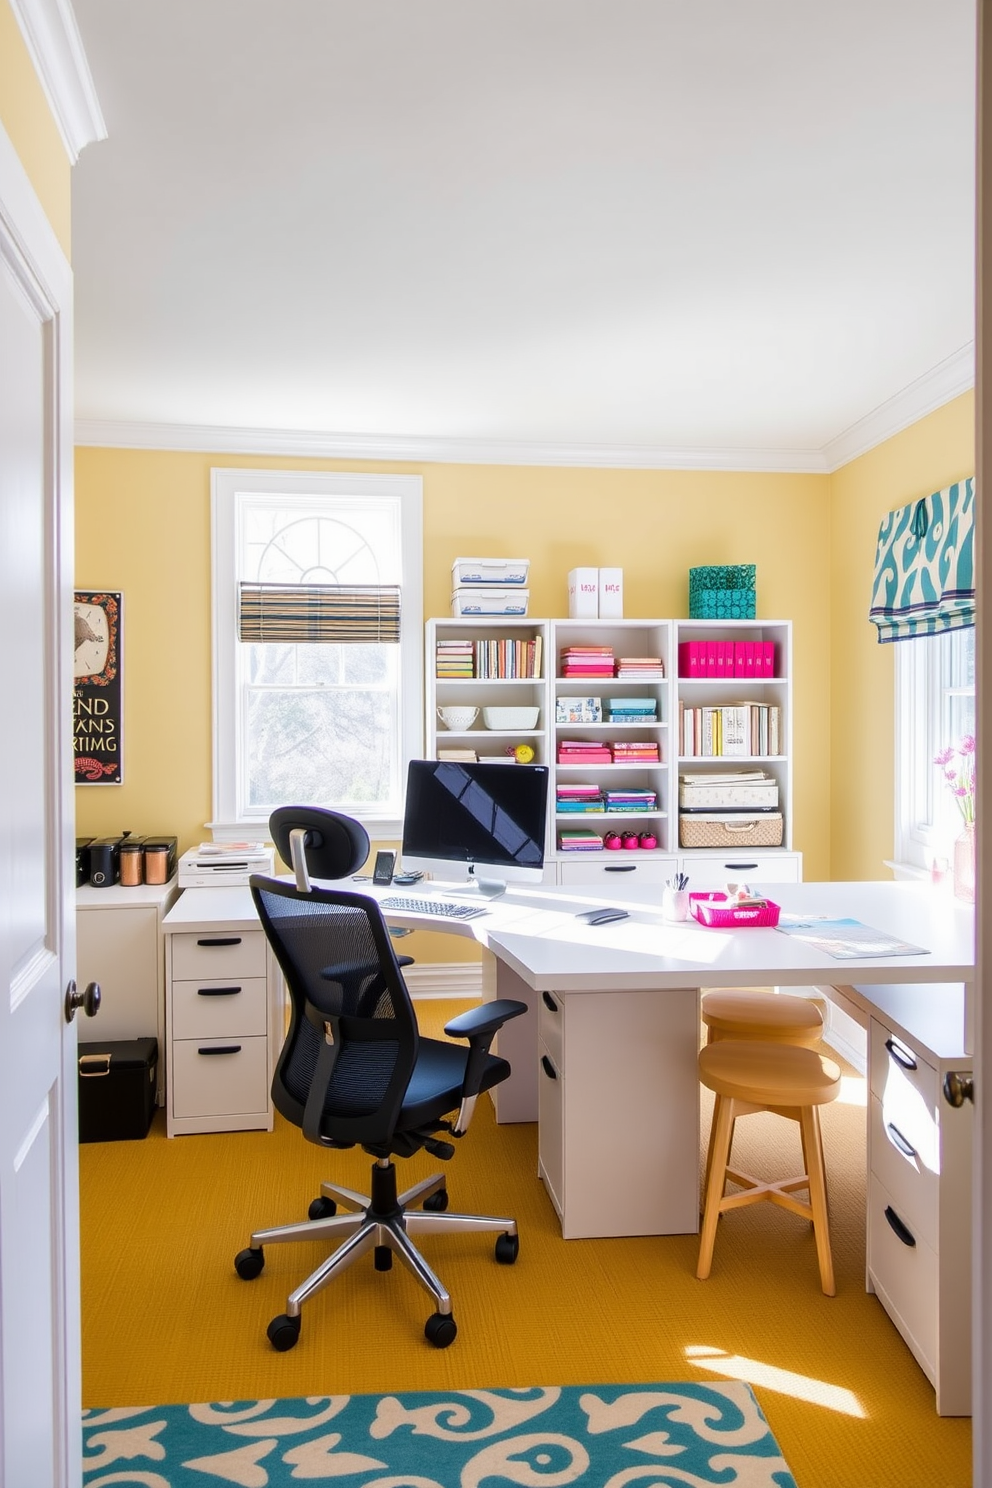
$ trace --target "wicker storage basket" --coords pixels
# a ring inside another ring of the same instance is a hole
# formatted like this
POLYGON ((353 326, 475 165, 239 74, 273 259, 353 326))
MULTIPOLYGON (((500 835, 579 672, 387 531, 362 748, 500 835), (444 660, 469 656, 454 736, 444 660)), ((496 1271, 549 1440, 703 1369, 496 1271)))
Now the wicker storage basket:
POLYGON ((744 813, 723 814, 707 813, 684 814, 679 817, 679 844, 685 848, 699 848, 736 849, 742 847, 780 847, 783 841, 784 827, 782 813, 776 812, 750 816, 744 813))
POLYGON ((700 619, 754 619, 756 614, 755 565, 693 567, 689 571, 689 617, 700 619))

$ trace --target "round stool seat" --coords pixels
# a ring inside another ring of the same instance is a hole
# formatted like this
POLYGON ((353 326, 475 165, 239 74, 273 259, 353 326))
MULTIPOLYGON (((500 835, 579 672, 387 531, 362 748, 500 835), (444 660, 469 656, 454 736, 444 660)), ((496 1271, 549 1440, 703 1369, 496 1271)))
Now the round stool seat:
POLYGON ((778 1107, 807 1107, 832 1102, 839 1094, 841 1082, 840 1068, 834 1061, 812 1049, 790 1044, 722 1039, 701 1048, 699 1056, 699 1073, 701 1082, 718 1095, 759 1106, 778 1107))
POLYGON ((710 1041, 755 1039, 811 1047, 818 1045, 822 1036, 823 1020, 820 1011, 810 1000, 795 995, 748 991, 741 989, 707 991, 702 997, 701 1008, 702 1021, 708 1028, 710 1041))

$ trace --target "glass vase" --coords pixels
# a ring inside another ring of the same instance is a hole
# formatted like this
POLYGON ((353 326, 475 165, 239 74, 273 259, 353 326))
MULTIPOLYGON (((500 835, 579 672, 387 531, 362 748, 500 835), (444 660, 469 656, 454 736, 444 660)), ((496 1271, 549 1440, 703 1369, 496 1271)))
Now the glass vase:
POLYGON ((975 823, 967 823, 954 843, 953 860, 953 888, 954 896, 966 902, 975 903, 975 823))

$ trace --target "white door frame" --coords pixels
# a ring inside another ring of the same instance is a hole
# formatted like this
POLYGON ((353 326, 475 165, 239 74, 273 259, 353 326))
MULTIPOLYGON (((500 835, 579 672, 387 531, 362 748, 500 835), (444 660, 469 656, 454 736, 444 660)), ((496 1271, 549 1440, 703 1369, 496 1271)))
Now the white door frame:
MULTIPOLYGON (((52 599, 46 618, 46 650, 54 665, 45 706, 51 721, 49 773, 52 779, 44 853, 49 864, 44 955, 61 964, 51 978, 57 1005, 44 1007, 45 1038, 59 1040, 58 1074, 44 1112, 53 1122, 51 1161, 51 1228, 54 1260, 50 1306, 39 1306, 39 1317, 51 1316, 54 1370, 51 1433, 56 1488, 77 1488, 81 1478, 78 1165, 75 1030, 63 1023, 61 993, 75 964, 74 813, 72 758, 72 602, 73 566, 72 493, 73 447, 72 398, 72 280, 70 267, 7 133, 0 126, 0 260, 36 316, 44 342, 44 386, 38 390, 45 409, 46 588, 52 599)), ((0 1331, 0 1387, 18 1371, 18 1349, 7 1354, 0 1331)), ((6 1082, 0 1082, 0 1117, 11 1131, 27 1114, 4 1108, 10 1097, 6 1082)), ((13 1438, 2 1444, 4 1462, 16 1448, 13 1438)), ((0 1322, 7 1310, 0 1295, 0 1322)))

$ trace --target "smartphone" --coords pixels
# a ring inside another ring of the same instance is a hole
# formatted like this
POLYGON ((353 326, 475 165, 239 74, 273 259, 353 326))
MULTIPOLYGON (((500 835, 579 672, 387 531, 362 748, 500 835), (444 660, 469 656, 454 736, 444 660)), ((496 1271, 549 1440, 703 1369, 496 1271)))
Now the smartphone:
POLYGON ((392 883, 395 860, 396 856, 395 852, 387 850, 380 850, 376 855, 372 879, 374 884, 384 886, 392 883))

